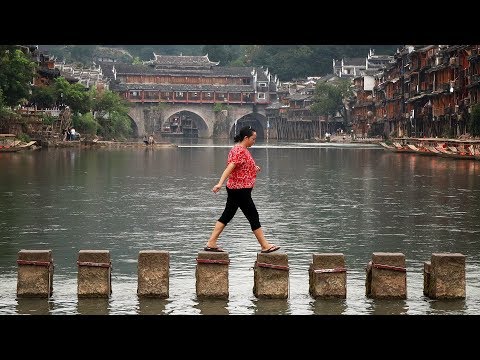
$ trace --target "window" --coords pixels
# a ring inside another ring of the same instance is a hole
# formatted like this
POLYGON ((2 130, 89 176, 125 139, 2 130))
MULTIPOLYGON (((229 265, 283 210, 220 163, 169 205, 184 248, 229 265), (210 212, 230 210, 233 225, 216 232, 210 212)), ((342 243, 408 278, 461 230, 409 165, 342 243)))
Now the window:
POLYGON ((265 99, 265 93, 258 93, 258 99, 265 99))

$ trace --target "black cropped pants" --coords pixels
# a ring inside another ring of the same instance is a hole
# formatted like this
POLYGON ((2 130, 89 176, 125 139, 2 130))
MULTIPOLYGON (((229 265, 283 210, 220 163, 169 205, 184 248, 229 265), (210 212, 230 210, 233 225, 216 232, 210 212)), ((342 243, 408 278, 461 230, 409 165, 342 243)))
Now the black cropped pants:
POLYGON ((254 231, 261 227, 259 219, 259 215, 255 205, 251 196, 252 188, 230 189, 226 186, 227 195, 227 199, 224 211, 218 220, 220 222, 226 225, 231 221, 239 208, 240 208, 250 224, 252 231, 254 231))

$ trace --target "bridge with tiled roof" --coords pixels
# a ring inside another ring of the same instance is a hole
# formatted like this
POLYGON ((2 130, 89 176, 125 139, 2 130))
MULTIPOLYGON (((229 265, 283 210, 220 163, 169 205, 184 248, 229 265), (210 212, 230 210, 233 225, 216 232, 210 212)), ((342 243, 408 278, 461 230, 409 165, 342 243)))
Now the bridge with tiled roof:
POLYGON ((136 126, 138 136, 153 133, 169 126, 170 122, 181 114, 193 120, 198 129, 198 137, 208 138, 215 137, 229 137, 237 124, 247 123, 256 127, 258 137, 263 137, 267 124, 265 108, 277 100, 277 88, 279 84, 277 78, 261 67, 225 67, 209 60, 207 56, 169 56, 154 54, 154 59, 140 64, 108 63, 100 64, 103 74, 108 80, 110 89, 129 101, 132 105, 129 114, 136 126))

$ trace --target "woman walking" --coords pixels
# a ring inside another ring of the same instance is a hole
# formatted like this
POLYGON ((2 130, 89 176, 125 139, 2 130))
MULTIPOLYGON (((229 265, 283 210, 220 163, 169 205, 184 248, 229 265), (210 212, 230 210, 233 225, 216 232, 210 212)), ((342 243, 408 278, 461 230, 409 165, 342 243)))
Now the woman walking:
POLYGON ((260 245, 262 254, 277 251, 280 247, 270 243, 266 239, 259 220, 259 215, 252 198, 251 193, 254 187, 257 173, 260 169, 249 152, 248 148, 255 144, 257 132, 250 126, 244 126, 234 138, 235 144, 228 154, 227 162, 227 166, 223 172, 218 183, 213 187, 212 191, 216 193, 220 190, 224 182, 228 179, 226 184, 227 198, 226 204, 223 213, 217 221, 210 237, 204 249, 206 251, 224 252, 224 250, 217 246, 217 240, 227 224, 231 221, 239 208, 240 208, 249 222, 252 230, 260 245))

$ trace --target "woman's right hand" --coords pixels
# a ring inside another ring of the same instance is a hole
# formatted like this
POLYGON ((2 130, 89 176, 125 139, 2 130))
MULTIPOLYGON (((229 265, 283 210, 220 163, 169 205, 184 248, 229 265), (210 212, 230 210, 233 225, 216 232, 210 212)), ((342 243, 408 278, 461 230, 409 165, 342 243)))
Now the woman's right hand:
POLYGON ((212 191, 215 193, 216 193, 220 190, 222 185, 221 184, 217 184, 213 187, 212 191))

